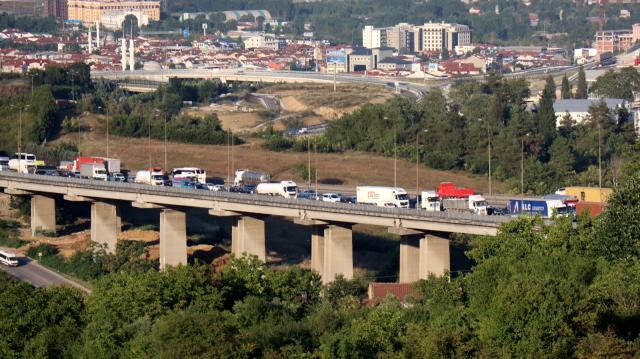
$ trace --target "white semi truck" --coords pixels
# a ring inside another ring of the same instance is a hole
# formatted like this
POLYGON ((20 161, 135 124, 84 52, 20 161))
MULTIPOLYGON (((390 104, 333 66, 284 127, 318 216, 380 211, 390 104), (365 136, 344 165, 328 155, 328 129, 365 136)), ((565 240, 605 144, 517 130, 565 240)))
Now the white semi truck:
POLYGON ((34 173, 35 169, 36 156, 34 154, 22 153, 15 153, 9 161, 8 164, 10 170, 15 171, 21 173, 34 173))
POLYGON ((296 198, 298 190, 296 182, 290 181, 280 181, 282 182, 268 183, 259 183, 256 188, 256 192, 258 195, 262 195, 281 196, 287 198, 296 198))
POLYGON ((435 190, 431 190, 429 191, 422 191, 421 195, 421 199, 420 208, 426 211, 431 212, 438 212, 442 210, 442 202, 435 190))
POLYGON ((147 170, 142 170, 137 172, 134 181, 134 183, 142 184, 146 184, 154 186, 164 186, 164 173, 161 168, 151 168, 147 170))
POLYGON ((409 200, 407 192, 402 188, 394 187, 372 186, 358 186, 356 189, 356 202, 359 204, 365 204, 374 205, 382 207, 388 207, 409 208, 409 200))

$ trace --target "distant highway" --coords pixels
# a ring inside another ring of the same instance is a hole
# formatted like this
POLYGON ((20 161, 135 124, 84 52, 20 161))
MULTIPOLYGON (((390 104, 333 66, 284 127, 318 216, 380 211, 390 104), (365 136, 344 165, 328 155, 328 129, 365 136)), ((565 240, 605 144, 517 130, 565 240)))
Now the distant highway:
MULTIPOLYGON (((20 265, 17 267, 10 267, 0 264, 0 269, 6 272, 17 279, 27 282, 38 288, 42 287, 61 286, 69 286, 77 288, 89 293, 91 292, 89 289, 84 287, 73 281, 68 279, 57 273, 45 267, 28 257, 20 257, 20 265)), ((2 248, 11 252, 13 250, 2 248)))

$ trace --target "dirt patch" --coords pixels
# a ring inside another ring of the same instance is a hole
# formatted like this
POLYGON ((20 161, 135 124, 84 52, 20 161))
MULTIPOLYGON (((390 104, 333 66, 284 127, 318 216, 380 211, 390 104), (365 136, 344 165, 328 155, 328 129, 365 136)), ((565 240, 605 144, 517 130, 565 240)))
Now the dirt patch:
POLYGON ((121 232, 118 236, 118 240, 140 241, 147 243, 154 242, 158 242, 160 238, 159 231, 141 230, 134 229, 130 230, 121 232))
POLYGON ((254 127, 265 120, 257 113, 219 113, 217 114, 223 128, 224 129, 230 129, 234 131, 243 130, 248 129, 254 127))
POLYGON ((287 96, 282 98, 281 102, 284 110, 292 112, 298 112, 307 111, 308 107, 295 97, 293 96, 287 96))

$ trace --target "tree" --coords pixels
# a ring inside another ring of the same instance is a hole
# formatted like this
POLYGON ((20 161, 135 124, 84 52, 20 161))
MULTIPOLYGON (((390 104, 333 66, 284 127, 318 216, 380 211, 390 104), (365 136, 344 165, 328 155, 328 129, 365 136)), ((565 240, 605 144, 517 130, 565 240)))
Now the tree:
POLYGON ((586 79, 586 75, 583 67, 582 64, 579 68, 577 84, 575 95, 576 100, 577 99, 584 99, 588 98, 588 91, 586 79))
POLYGON ((538 132, 542 138, 543 144, 547 145, 550 144, 556 133, 556 121, 555 112, 553 107, 556 87, 552 76, 547 77, 545 88, 542 93, 537 112, 538 126, 538 132))
POLYGON ((632 260, 640 257, 640 217, 636 214, 640 213, 640 171, 637 167, 637 158, 634 166, 629 168, 625 176, 618 187, 608 201, 608 209, 602 215, 601 220, 597 222, 595 230, 588 244, 589 249, 595 254, 611 260, 632 260))
POLYGON ((562 99, 571 99, 572 97, 572 89, 567 77, 565 73, 562 80, 561 91, 561 95, 562 99))

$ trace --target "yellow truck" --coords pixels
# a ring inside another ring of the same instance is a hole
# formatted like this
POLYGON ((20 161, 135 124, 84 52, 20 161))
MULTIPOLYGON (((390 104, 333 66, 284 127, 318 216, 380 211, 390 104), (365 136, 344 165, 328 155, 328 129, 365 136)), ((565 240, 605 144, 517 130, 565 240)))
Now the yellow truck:
POLYGON ((573 187, 567 187, 562 190, 562 194, 576 197, 579 202, 588 202, 605 203, 614 190, 610 188, 587 187, 583 187, 575 186, 573 187))

